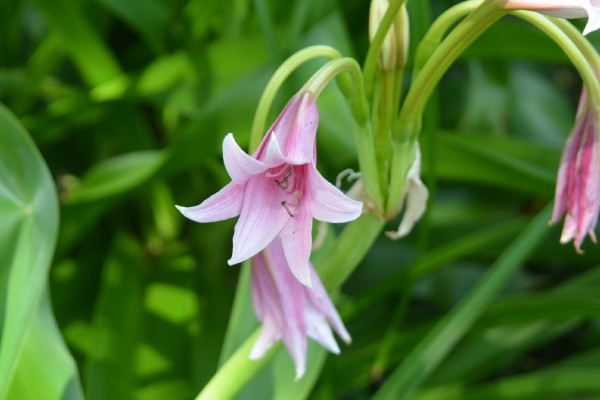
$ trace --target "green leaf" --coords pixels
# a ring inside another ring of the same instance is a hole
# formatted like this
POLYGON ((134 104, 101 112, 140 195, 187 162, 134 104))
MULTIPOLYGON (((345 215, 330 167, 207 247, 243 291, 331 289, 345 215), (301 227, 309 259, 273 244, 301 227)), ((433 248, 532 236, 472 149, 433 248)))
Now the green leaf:
POLYGON ((450 350, 472 325, 478 316, 483 312, 506 282, 537 247, 547 232, 547 223, 551 209, 548 205, 524 230, 499 257, 486 274, 459 304, 437 323, 435 327, 417 345, 407 356, 402 363, 392 374, 377 393, 374 399, 404 398, 414 391, 436 368, 450 350))
MULTIPOLYGON (((545 194, 549 196, 553 195, 556 170, 560 156, 560 151, 512 138, 462 134, 445 133, 438 136, 438 166, 437 171, 440 178, 466 181, 476 183, 481 183, 535 195, 545 194)), ((423 161, 424 174, 427 174, 428 163, 423 161)), ((427 160, 426 148, 423 148, 423 159, 427 160)))
POLYGON ((171 11, 168 6, 175 3, 158 0, 129 0, 125 1, 119 0, 99 0, 99 2, 116 14, 118 15, 135 29, 138 30, 155 51, 162 51, 164 46, 163 39, 171 11))
POLYGON ((121 70, 119 64, 108 46, 103 40, 101 36, 85 15, 82 9, 83 2, 68 0, 57 0, 50 2, 42 0, 32 0, 34 4, 48 20, 50 24, 60 35, 63 45, 67 50, 80 72, 89 84, 95 85, 103 82, 120 74, 121 70))
POLYGON ((86 394, 88 399, 124 399, 133 398, 135 387, 135 374, 136 346, 140 338, 142 314, 143 290, 143 280, 141 275, 143 264, 142 250, 133 238, 120 234, 115 238, 113 247, 104 266, 98 299, 94 313, 91 334, 91 346, 85 368, 86 394))
POLYGON ((158 151, 139 151, 116 156, 94 166, 91 170, 86 173, 67 195, 69 203, 77 203, 95 201, 115 196, 124 193, 137 187, 152 177, 162 166, 166 159, 166 153, 158 151))
POLYGON ((34 317, 46 283, 47 275, 56 240, 58 223, 58 205, 56 191, 50 174, 42 158, 25 130, 10 112, 0 104, 0 218, 2 225, 0 232, 0 398, 4 397, 13 376, 19 355, 23 347, 25 335, 34 317))
POLYGON ((20 358, 18 367, 7 398, 17 400, 36 400, 43 399, 78 400, 83 399, 83 395, 76 365, 63 340, 53 315, 47 292, 41 303, 33 324, 26 338, 24 347, 20 358))

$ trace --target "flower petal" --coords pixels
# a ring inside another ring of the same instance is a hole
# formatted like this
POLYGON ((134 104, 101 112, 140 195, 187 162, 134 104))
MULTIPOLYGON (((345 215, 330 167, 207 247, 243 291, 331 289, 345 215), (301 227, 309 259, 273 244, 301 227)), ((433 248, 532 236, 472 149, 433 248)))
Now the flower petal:
POLYGON ((239 263, 253 256, 268 246, 279 233, 290 217, 282 203, 284 192, 279 189, 275 183, 262 177, 253 177, 248 181, 243 205, 239 219, 234 229, 233 244, 233 253, 231 259, 227 261, 231 265, 239 263))
POLYGON ((303 164, 313 162, 316 136, 318 124, 319 116, 314 97, 311 93, 304 93, 297 111, 296 117, 293 121, 293 125, 289 127, 281 127, 288 130, 287 140, 285 142, 284 154, 295 164, 303 164))
POLYGON ((223 158, 226 170, 233 181, 237 183, 242 183, 248 180, 251 176, 259 174, 263 172, 268 168, 260 161, 245 153, 239 146, 230 132, 223 140, 223 158))
POLYGON ((319 277, 312 266, 310 266, 310 270, 311 280, 313 284, 313 288, 310 290, 305 289, 305 294, 307 297, 307 301, 324 316, 343 341, 350 344, 352 340, 342 321, 340 316, 330 298, 319 277))
POLYGON ((309 164, 306 169, 308 175, 307 180, 308 186, 305 201, 310 213, 315 218, 321 221, 333 223, 339 223, 351 221, 359 217, 362 211, 363 204, 350 198, 322 177, 313 164, 309 164))
POLYGON ((283 228, 280 234, 281 241, 287 262, 291 271, 298 281, 310 288, 311 284, 309 265, 309 260, 312 243, 312 216, 302 207, 298 207, 294 215, 283 228))
POLYGON ((334 337, 330 327, 322 314, 311 306, 307 306, 305 311, 307 328, 307 335, 311 337, 332 353, 339 354, 340 350, 338 345, 334 337))
POLYGON ((196 206, 190 207, 175 206, 184 216, 194 221, 203 223, 219 221, 231 218, 240 215, 244 198, 244 194, 245 184, 238 184, 231 182, 200 204, 196 206))

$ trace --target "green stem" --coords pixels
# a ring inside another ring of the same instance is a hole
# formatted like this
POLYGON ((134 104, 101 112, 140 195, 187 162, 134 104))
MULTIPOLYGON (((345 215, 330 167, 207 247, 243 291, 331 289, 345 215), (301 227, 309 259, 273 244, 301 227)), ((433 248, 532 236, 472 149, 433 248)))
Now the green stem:
POLYGON ((416 78, 409 91, 399 115, 397 129, 394 133, 394 139, 399 142, 407 140, 414 140, 418 134, 420 129, 422 112, 431 93, 449 67, 464 50, 490 26, 507 12, 500 10, 493 0, 487 0, 478 7, 466 18, 446 37, 429 58, 416 78))
POLYGON ((365 85, 365 90, 367 98, 371 99, 373 87, 375 71, 381 50, 382 45, 386 35, 390 28, 396 15, 406 0, 391 0, 388 8, 382 19, 375 35, 372 40, 366 55, 363 70, 363 74, 365 85))
POLYGON ((480 0, 471 0, 462 2, 444 11, 433 23, 419 44, 416 51, 413 75, 415 78, 431 55, 439 45, 443 37, 450 28, 457 21, 470 13, 482 4, 480 0))
POLYGON ((309 60, 320 57, 325 57, 331 59, 335 59, 341 57, 340 53, 332 47, 319 45, 320 46, 312 46, 299 51, 291 56, 284 62, 280 66, 273 75, 262 94, 256 111, 251 130, 250 139, 250 153, 254 152, 259 145, 265 130, 264 126, 269 112, 270 107, 277 92, 287 77, 300 66, 309 60))
MULTIPOLYGON (((195 399, 197 400, 230 399, 237 395, 248 381, 253 377, 269 362, 271 358, 276 352, 276 348, 273 348, 259 360, 250 360, 249 355, 253 345, 260 332, 260 328, 257 328, 244 342, 218 371, 198 395, 195 399)), ((280 345, 276 345, 278 349, 280 345)))
POLYGON ((578 48, 595 70, 600 72, 600 56, 594 47, 582 34, 579 30, 575 28, 572 24, 565 20, 560 18, 548 18, 556 25, 561 29, 562 29, 578 48))
POLYGON ((315 267, 319 273, 325 287, 331 292, 336 290, 351 274, 379 236, 384 226, 384 221, 371 214, 363 214, 360 218, 348 224, 340 234, 337 239, 334 246, 328 253, 315 267))
POLYGON ((399 367, 393 372, 373 398, 374 400, 393 399, 406 399, 435 369, 480 315, 486 309, 506 283, 535 250, 549 231, 547 227, 547 221, 550 217, 552 208, 549 204, 543 209, 500 256, 483 277, 471 290, 465 298, 449 312, 407 356, 399 367))
POLYGON ((302 90, 313 92, 317 96, 332 79, 337 77, 340 89, 350 103, 353 119, 353 127, 358 155, 358 159, 364 185, 370 201, 374 203, 375 210, 381 210, 383 206, 383 195, 380 183, 373 137, 364 89, 361 70, 357 62, 353 58, 345 57, 329 62, 318 71, 314 75, 304 86, 302 90), (348 72, 349 74, 340 75, 344 72, 348 72))
MULTIPOLYGON (((580 74, 589 93, 589 97, 593 106, 596 115, 600 115, 600 83, 596 74, 600 70, 595 71, 586 55, 583 54, 579 46, 575 45, 571 38, 552 20, 547 17, 537 13, 528 11, 514 11, 513 14, 531 23, 555 41, 556 44, 563 50, 580 74)), ((597 56, 591 59, 597 58, 597 56)))

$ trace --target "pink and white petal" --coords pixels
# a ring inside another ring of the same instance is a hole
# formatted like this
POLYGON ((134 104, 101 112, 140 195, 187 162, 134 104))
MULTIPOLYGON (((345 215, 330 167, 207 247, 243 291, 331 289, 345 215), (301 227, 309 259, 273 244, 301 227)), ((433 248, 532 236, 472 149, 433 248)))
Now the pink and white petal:
POLYGON ((340 350, 338 345, 334 337, 330 327, 324 317, 316 310, 312 307, 308 306, 305 311, 307 327, 307 335, 311 337, 332 353, 339 354, 340 350))
POLYGON ((233 240, 233 253, 231 259, 227 261, 231 265, 239 263, 253 256, 268 246, 279 233, 290 217, 286 210, 281 204, 282 192, 274 183, 261 177, 254 177, 247 182, 245 197, 239 220, 235 226, 233 240))
POLYGON ((316 136, 319 118, 319 114, 313 94, 308 93, 302 94, 302 100, 298 109, 297 114, 293 125, 289 127, 289 133, 285 142, 284 154, 287 158, 291 159, 293 164, 303 164, 313 162, 316 136))
POLYGON ((226 170, 233 181, 237 183, 243 183, 253 176, 264 172, 267 168, 265 164, 249 155, 244 152, 239 146, 231 133, 224 138, 223 145, 223 158, 226 170))
POLYGON ((219 221, 239 216, 241 211, 244 199, 245 184, 238 184, 231 182, 200 204, 196 206, 190 207, 175 206, 185 217, 191 220, 202 223, 219 221))
POLYGON ((587 8, 588 21, 584 29, 583 34, 586 35, 589 33, 600 29, 600 6, 597 1, 596 4, 591 4, 595 2, 591 0, 589 8, 587 8))
POLYGON ((313 284, 312 290, 305 290, 305 294, 308 302, 324 316, 336 332, 344 342, 349 344, 352 340, 350 335, 345 327, 341 318, 322 283, 318 275, 310 265, 311 280, 313 284))
POLYGON ((263 321, 261 331, 252 348, 249 357, 250 359, 255 360, 259 359, 264 356, 266 352, 275 342, 281 338, 281 336, 278 330, 273 322, 269 320, 263 321))
POLYGON ((308 185, 305 202, 310 214, 316 219, 321 221, 333 223, 341 223, 350 221, 356 219, 361 215, 363 203, 350 198, 337 188, 322 177, 313 164, 309 164, 306 169, 307 173, 307 185, 308 185))
POLYGON ((271 135, 270 139, 267 146, 266 151, 263 162, 270 168, 273 168, 283 164, 292 164, 292 160, 286 157, 283 153, 279 144, 279 142, 275 135, 271 135))
POLYGON ((310 288, 311 284, 309 265, 309 261, 312 243, 312 215, 308 213, 304 207, 297 207, 294 217, 289 220, 282 230, 280 234, 281 241, 287 262, 291 271, 297 280, 304 285, 310 288))
MULTIPOLYGON (((581 110, 581 102, 580 105, 580 111, 578 111, 578 117, 574 127, 567 140, 561 159, 557 179, 555 191, 555 202, 553 210, 553 214, 550 223, 551 224, 557 223, 567 211, 569 207, 569 202, 573 195, 574 185, 576 178, 576 168, 578 153, 582 143, 583 136, 585 135, 586 125, 584 115, 580 114, 581 110)), ((582 93, 582 98, 585 96, 582 93)))

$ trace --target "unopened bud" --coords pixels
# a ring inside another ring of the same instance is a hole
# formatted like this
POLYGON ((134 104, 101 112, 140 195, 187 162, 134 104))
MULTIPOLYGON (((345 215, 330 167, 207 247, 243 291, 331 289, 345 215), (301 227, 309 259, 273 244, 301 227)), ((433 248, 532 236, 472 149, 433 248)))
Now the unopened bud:
MULTIPOLYGON (((409 20, 407 11, 404 4, 394 17, 392 24, 386 35, 382 45, 379 60, 379 69, 386 71, 390 71, 396 68, 403 68, 407 60, 409 41, 409 20)), ((385 14, 389 5, 389 0, 373 0, 371 3, 369 21, 369 36, 372 41, 385 14)))

